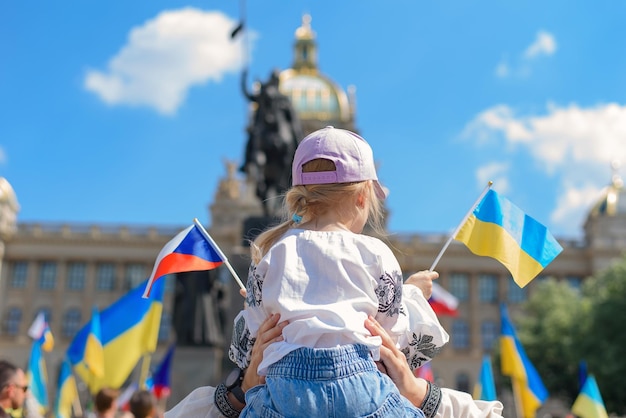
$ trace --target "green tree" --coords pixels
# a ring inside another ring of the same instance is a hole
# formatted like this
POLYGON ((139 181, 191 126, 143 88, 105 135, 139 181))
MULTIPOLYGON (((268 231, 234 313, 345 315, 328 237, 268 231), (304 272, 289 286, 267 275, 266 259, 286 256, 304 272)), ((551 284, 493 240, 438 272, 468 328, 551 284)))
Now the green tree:
POLYGON ((587 321, 581 324, 584 332, 579 341, 579 349, 587 360, 589 373, 595 375, 602 397, 609 412, 621 414, 626 413, 626 402, 624 402, 626 390, 626 333, 625 329, 626 321, 626 259, 625 257, 605 271, 586 281, 583 287, 583 294, 588 304, 585 308, 587 321))
POLYGON ((580 326, 584 303, 578 291, 565 282, 559 282, 549 279, 536 286, 530 297, 522 307, 523 314, 515 316, 515 321, 518 325, 518 336, 529 358, 539 373, 551 396, 559 397, 567 401, 573 401, 579 392, 578 369, 580 358, 577 347, 580 336, 580 326))

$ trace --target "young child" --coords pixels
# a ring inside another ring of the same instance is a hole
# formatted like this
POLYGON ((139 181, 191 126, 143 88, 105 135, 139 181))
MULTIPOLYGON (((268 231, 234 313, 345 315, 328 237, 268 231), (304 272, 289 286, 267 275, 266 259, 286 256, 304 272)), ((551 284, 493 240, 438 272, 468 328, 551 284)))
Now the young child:
POLYGON ((365 320, 370 314, 385 328, 406 356, 410 366, 415 369, 435 356, 449 339, 419 288, 403 284, 403 277, 398 263, 391 250, 380 239, 360 234, 368 221, 381 232, 382 200, 387 196, 377 179, 372 150, 364 139, 350 131, 326 127, 307 136, 297 147, 292 167, 292 187, 286 193, 284 205, 290 219, 262 233, 252 244, 252 262, 248 277, 246 307, 236 318, 229 356, 242 370, 248 366, 258 327, 269 314, 278 313, 288 324, 283 330, 283 341, 272 343, 264 352, 258 373, 266 376, 266 384, 254 387, 246 393, 246 406, 241 416, 411 416, 422 417, 422 413, 403 397, 389 378, 378 371, 375 362, 379 357, 381 338, 372 336, 365 326, 365 320))

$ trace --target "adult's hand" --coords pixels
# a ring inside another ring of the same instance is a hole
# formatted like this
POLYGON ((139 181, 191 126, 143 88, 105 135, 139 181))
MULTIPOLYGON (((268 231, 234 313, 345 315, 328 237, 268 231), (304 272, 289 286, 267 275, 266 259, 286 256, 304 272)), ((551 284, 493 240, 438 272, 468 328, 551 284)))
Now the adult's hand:
POLYGON ((432 284, 433 280, 435 280, 439 277, 439 273, 435 271, 424 270, 413 274, 403 283, 413 285, 421 289, 424 296, 427 299, 431 298, 433 285, 432 284))
POLYGON ((382 341, 382 345, 380 349, 380 357, 379 370, 388 375, 397 386, 401 394, 417 407, 421 406, 426 396, 428 389, 428 382, 424 379, 415 377, 412 372, 403 353, 398 349, 385 329, 370 315, 365 321, 365 327, 369 330, 372 335, 381 337, 382 341))
POLYGON ((257 369, 263 358, 263 353, 266 347, 275 342, 283 340, 282 333, 283 328, 287 325, 287 320, 279 324, 280 314, 271 314, 260 326, 257 335, 251 354, 251 360, 243 379, 241 387, 244 392, 254 386, 265 383, 265 377, 257 375, 257 369))

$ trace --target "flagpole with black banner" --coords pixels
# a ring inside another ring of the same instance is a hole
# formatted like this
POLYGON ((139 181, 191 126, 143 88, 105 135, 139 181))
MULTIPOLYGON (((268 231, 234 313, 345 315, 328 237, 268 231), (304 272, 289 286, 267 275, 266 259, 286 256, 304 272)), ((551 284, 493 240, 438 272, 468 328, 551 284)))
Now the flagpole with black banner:
POLYGON ((481 201, 492 186, 494 181, 489 181, 487 185, 481 193, 475 203, 471 207, 454 231, 450 236, 439 253, 431 266, 429 270, 433 271, 437 265, 446 249, 447 249, 451 242, 456 236, 476 207, 481 201))
POLYGON ((221 258, 222 258, 224 263, 240 287, 241 289, 245 290, 246 288, 229 262, 225 255, 209 234, 198 220, 196 217, 193 221, 205 238, 210 242, 213 247, 218 253, 221 258))

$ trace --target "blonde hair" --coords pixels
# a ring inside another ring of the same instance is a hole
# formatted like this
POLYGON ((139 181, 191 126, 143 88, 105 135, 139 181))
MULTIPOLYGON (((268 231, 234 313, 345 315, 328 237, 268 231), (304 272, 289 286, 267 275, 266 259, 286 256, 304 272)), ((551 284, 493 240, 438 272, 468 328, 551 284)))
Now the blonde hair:
MULTIPOLYGON (((369 200, 369 206, 368 223, 376 233, 384 235, 383 220, 383 210, 381 201, 376 197, 371 180, 349 183, 337 183, 293 186, 285 194, 283 204, 283 215, 285 219, 279 224, 265 231, 258 236, 251 245, 251 252, 253 263, 258 263, 274 244, 290 229, 296 227, 300 223, 307 222, 330 211, 339 211, 340 216, 345 214, 345 202, 350 201, 349 197, 362 195, 369 200), (293 214, 303 218, 297 223, 292 218, 293 214)), ((315 159, 304 164, 302 168, 304 172, 336 171, 335 163, 326 159, 315 159)))

